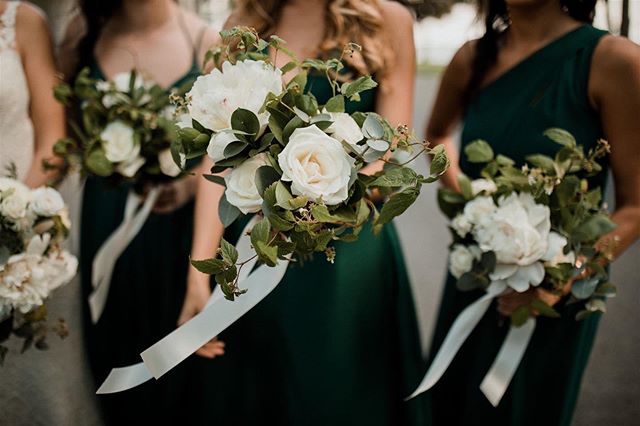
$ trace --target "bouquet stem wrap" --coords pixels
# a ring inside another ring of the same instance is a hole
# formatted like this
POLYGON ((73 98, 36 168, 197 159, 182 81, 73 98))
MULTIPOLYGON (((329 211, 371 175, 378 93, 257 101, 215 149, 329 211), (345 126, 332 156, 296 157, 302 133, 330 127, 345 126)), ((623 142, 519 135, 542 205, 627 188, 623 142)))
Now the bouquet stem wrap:
MULTIPOLYGON (((506 285, 494 282, 487 289, 487 293, 462 311, 454 322, 425 376, 419 386, 407 399, 410 399, 428 390, 435 385, 442 376, 463 344, 484 315, 494 299, 505 293, 506 285)), ((534 318, 529 318, 525 324, 519 327, 512 326, 493 364, 480 385, 480 389, 494 407, 498 405, 508 386, 522 358, 534 331, 536 322, 534 318)))
MULTIPOLYGON (((238 282, 249 291, 232 302, 225 300, 220 290, 215 291, 204 309, 190 320, 140 354, 144 362, 121 368, 114 368, 96 393, 100 394, 115 393, 135 387, 153 378, 157 379, 176 366, 210 340, 219 334, 249 311, 270 293, 280 282, 284 276, 289 262, 281 259, 274 268, 263 265, 252 271, 257 259, 255 258, 241 269, 238 282)), ((256 221, 255 217, 244 229, 236 246, 240 259, 248 259, 254 257, 248 233, 256 221)))
POLYGON ((97 323, 101 316, 105 306, 108 295, 112 274, 116 261, 135 237, 139 233, 151 212, 159 194, 159 188, 154 188, 148 193, 144 203, 141 197, 130 190, 126 201, 123 221, 102 245, 94 258, 92 266, 92 284, 93 290, 89 297, 89 304, 92 322, 97 323))

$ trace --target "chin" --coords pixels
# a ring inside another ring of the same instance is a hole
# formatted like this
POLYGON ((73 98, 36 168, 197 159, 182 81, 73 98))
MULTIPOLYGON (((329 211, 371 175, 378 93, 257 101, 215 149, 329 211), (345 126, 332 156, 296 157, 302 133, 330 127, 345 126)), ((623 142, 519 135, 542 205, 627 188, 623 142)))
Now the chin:
POLYGON ((539 6, 544 5, 550 3, 559 3, 559 0, 504 0, 508 7, 522 7, 539 6))

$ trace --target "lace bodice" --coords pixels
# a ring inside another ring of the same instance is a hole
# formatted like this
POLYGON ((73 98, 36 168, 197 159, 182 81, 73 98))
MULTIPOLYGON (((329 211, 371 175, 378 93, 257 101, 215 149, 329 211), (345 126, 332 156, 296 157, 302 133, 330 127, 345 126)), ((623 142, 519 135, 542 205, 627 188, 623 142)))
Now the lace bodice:
POLYGON ((32 161, 34 149, 34 139, 33 128, 29 113, 29 90, 21 58, 16 45, 16 15, 20 1, 9 1, 4 12, 0 17, 0 176, 6 174, 6 170, 10 164, 15 164, 19 179, 24 179, 32 161))

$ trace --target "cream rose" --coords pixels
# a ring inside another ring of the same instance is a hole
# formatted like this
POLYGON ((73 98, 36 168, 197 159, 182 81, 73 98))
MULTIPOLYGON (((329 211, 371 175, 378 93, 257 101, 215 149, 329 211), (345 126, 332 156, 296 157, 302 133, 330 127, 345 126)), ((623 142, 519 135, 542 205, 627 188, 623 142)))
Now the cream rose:
POLYGON ((226 189, 225 193, 228 202, 236 207, 244 214, 253 213, 260 211, 262 203, 262 199, 258 191, 256 184, 256 172, 258 168, 269 164, 265 154, 258 154, 244 162, 225 176, 226 189))
POLYGON ((478 179, 471 181, 471 185, 473 196, 477 195, 482 192, 488 195, 492 194, 497 191, 497 187, 494 181, 486 179, 478 179))
POLYGON ((348 199, 349 184, 355 161, 347 153, 341 143, 326 134, 317 127, 315 125, 294 130, 288 143, 278 157, 278 162, 283 171, 282 180, 291 182, 292 194, 305 196, 313 200, 321 200, 328 205, 336 205, 348 199))
POLYGON ((121 162, 116 168, 119 173, 124 176, 130 178, 134 177, 138 170, 143 166, 145 162, 144 158, 140 156, 133 157, 133 159, 121 162))
POLYGON ((214 133, 211 137, 209 144, 207 148, 207 153, 210 158, 215 162, 219 162, 225 158, 224 151, 227 146, 233 142, 238 141, 238 139, 232 132, 228 131, 221 131, 223 132, 214 133))
POLYGON ((472 270, 474 260, 480 259, 481 251, 477 246, 473 246, 467 247, 461 244, 455 244, 449 256, 449 270, 455 278, 459 278, 464 274, 472 270))
POLYGON ((32 192, 33 196, 33 199, 30 205, 31 208, 34 213, 39 216, 50 217, 58 214, 65 207, 63 199, 59 192, 52 188, 46 187, 41 187, 36 189, 32 192))
POLYGON ((125 161, 131 161, 139 155, 140 151, 140 144, 135 142, 134 134, 134 130, 124 122, 118 120, 108 124, 100 135, 106 158, 113 163, 117 163, 125 161))
POLYGON ((348 113, 329 113, 333 122, 329 128, 325 131, 337 140, 346 142, 354 148, 357 152, 361 153, 364 147, 356 144, 364 138, 364 136, 360 128, 354 119, 348 113))
POLYGON ((259 113, 269 93, 279 95, 282 91, 282 72, 278 69, 261 61, 245 60, 232 64, 227 61, 222 64, 222 71, 215 69, 209 74, 198 77, 188 95, 191 100, 189 110, 191 117, 206 128, 216 132, 231 128, 231 117, 234 111, 240 108, 246 109, 255 113, 263 126, 268 122, 268 112, 259 113))
POLYGON ((175 162, 170 149, 165 149, 158 154, 158 159, 160 168, 163 174, 172 177, 176 177, 181 173, 182 169, 185 165, 185 155, 181 153, 180 156, 181 165, 179 167, 175 162))
POLYGON ((0 178, 0 213, 12 220, 16 221, 25 218, 28 212, 28 205, 32 199, 32 192, 26 185, 16 180, 8 178, 0 178))

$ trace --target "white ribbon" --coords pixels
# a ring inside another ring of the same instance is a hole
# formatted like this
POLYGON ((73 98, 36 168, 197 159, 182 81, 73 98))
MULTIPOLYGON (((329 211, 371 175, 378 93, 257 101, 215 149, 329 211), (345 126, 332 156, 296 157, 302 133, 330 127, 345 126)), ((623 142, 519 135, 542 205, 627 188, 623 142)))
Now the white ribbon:
MULTIPOLYGON (((444 373, 465 341, 484 315, 494 299, 504 293, 506 286, 502 283, 493 282, 488 288, 486 294, 463 310, 458 316, 451 327, 426 374, 419 386, 406 400, 410 399, 428 390, 435 385, 444 373)), ((490 402, 494 407, 498 405, 507 388, 523 356, 535 328, 535 319, 529 318, 523 326, 517 327, 512 326, 490 370, 484 378, 480 388, 490 402)))
POLYGON ((130 243, 140 231, 150 214, 159 194, 159 188, 153 188, 147 195, 143 203, 140 196, 131 191, 128 194, 125 206, 123 221, 106 240, 95 255, 92 266, 92 284, 93 290, 89 297, 89 304, 92 322, 97 323, 105 307, 115 263, 130 243))
MULTIPOLYGON (((159 378, 224 330, 240 318, 269 294, 280 282, 284 276, 289 262, 281 259, 274 268, 263 265, 251 272, 256 260, 255 258, 241 269, 238 284, 249 291, 232 302, 224 299, 220 290, 215 291, 202 311, 158 342, 141 353, 142 363, 122 368, 114 368, 98 390, 98 394, 114 393, 129 389, 139 385, 154 377, 159 378)), ((256 221, 252 220, 242 233, 236 246, 241 259, 252 257, 250 239, 246 234, 256 221)))

